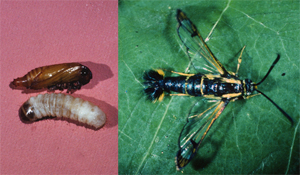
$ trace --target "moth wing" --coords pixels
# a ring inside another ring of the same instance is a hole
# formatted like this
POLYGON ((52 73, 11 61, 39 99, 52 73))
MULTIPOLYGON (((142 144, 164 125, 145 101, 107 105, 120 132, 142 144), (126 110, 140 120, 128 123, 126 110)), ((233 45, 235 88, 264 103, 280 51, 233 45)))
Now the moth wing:
POLYGON ((204 41, 202 37, 196 27, 187 17, 181 10, 177 10, 177 20, 179 24, 177 31, 178 34, 180 39, 186 48, 186 52, 189 57, 195 68, 196 69, 201 69, 203 74, 204 73, 218 73, 222 75, 226 76, 228 73, 221 63, 218 61, 204 41))
POLYGON ((33 81, 30 87, 31 88, 36 89, 40 89, 58 84, 66 82, 72 82, 78 80, 79 80, 79 76, 81 71, 81 67, 82 65, 78 63, 68 63, 66 64, 61 64, 49 66, 42 67, 41 71, 38 75, 33 81))
POLYGON ((187 121, 181 132, 178 142, 179 146, 179 150, 175 159, 177 169, 179 170, 186 166, 196 154, 199 147, 201 143, 207 134, 215 120, 218 118, 229 102, 230 101, 226 99, 218 100, 211 102, 202 100, 196 103, 189 114, 187 121), (204 106, 209 108, 203 108, 204 106))

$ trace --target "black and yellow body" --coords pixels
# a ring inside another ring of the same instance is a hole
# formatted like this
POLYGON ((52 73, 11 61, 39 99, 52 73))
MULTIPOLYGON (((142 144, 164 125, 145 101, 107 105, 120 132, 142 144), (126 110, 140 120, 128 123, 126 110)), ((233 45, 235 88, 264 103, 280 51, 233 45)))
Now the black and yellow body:
POLYGON ((264 77, 259 83, 255 83, 248 79, 239 79, 238 72, 242 59, 242 54, 246 46, 244 46, 239 57, 236 72, 227 71, 221 63, 217 59, 206 44, 195 26, 181 10, 177 10, 177 20, 179 24, 177 31, 178 35, 184 46, 193 66, 201 69, 199 73, 191 74, 169 71, 176 76, 165 76, 165 71, 161 69, 146 71, 143 76, 145 89, 143 89, 148 99, 153 102, 160 101, 167 95, 174 96, 188 96, 201 97, 205 100, 199 100, 199 105, 195 104, 191 110, 187 117, 187 122, 184 126, 180 134, 178 141, 179 149, 175 158, 177 170, 180 170, 188 164, 196 154, 203 140, 209 131, 214 122, 221 114, 225 108, 230 102, 241 99, 247 99, 260 94, 265 97, 279 109, 282 114, 293 123, 292 119, 289 115, 267 96, 256 88, 265 80, 280 58, 279 54, 264 77))
POLYGON ((211 99, 233 99, 238 97, 245 98, 253 93, 254 87, 252 81, 248 79, 242 80, 235 76, 223 77, 219 74, 186 74, 173 77, 164 77, 163 70, 150 70, 144 74, 145 85, 147 85, 145 91, 149 99, 153 101, 160 100, 164 97, 165 93, 172 94, 170 93, 175 92, 179 95, 183 95, 199 97, 203 97, 211 99))

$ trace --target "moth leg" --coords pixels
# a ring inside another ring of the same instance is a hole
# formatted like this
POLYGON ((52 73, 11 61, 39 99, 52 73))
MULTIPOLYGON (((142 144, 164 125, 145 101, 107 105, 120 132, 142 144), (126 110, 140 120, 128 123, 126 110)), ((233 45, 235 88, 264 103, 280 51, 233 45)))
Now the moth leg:
POLYGON ((196 75, 195 74, 191 74, 179 72, 174 71, 165 69, 163 69, 161 70, 166 71, 176 74, 189 77, 192 76, 196 75))
POLYGON ((241 96, 231 99, 232 103, 233 102, 237 100, 244 99, 248 99, 258 95, 260 95, 260 93, 256 94, 254 94, 244 97, 246 96, 241 96))
POLYGON ((171 71, 172 73, 184 76, 191 77, 189 76, 194 76, 195 74, 182 73, 180 72, 171 71))
POLYGON ((196 74, 181 73, 183 72, 169 71, 172 73, 184 76, 191 77, 189 76, 194 76, 196 74))
POLYGON ((244 97, 244 99, 248 99, 258 95, 260 95, 260 93, 256 93, 258 94, 254 94, 244 97))
POLYGON ((240 55, 238 59, 237 69, 235 75, 236 76, 238 77, 238 70, 239 72, 240 65, 242 61, 242 55, 244 50, 246 46, 244 46, 241 51, 240 55))
POLYGON ((189 94, 185 94, 181 93, 183 94, 179 93, 181 94, 167 94, 170 96, 191 96, 189 94))

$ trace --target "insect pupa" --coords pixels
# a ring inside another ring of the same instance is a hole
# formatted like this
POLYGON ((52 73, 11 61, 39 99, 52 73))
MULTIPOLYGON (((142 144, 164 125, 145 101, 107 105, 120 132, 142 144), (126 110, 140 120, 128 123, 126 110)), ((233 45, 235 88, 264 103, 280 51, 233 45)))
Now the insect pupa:
POLYGON ((68 89, 67 92, 69 92, 72 90, 77 90, 81 89, 81 86, 87 84, 92 78, 92 73, 89 68, 81 64, 77 63, 66 63, 62 64, 58 64, 47 66, 39 67, 32 70, 22 77, 16 78, 11 82, 12 88, 25 87, 28 89, 38 90, 39 89, 47 88, 52 91, 53 90, 61 90, 68 89))
POLYGON ((20 117, 24 120, 33 122, 47 117, 53 117, 62 118, 60 117, 68 118, 72 120, 80 122, 96 128, 97 129, 104 125, 106 121, 106 116, 104 112, 97 106, 88 101, 86 101, 80 98, 75 98, 70 95, 67 95, 59 93, 52 93, 50 94, 40 94, 35 97, 31 97, 22 105, 20 117))

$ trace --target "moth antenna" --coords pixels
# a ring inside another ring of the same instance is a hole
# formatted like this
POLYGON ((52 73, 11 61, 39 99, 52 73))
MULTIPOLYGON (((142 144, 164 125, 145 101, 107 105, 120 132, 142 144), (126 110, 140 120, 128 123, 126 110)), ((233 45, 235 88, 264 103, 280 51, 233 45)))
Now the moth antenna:
POLYGON ((279 109, 282 114, 286 117, 289 119, 287 120, 291 120, 290 121, 292 125, 292 127, 294 122, 291 116, 289 115, 281 108, 272 100, 266 95, 262 92, 256 89, 256 91, 263 95, 265 97, 272 103, 278 108, 276 109, 279 109))
POLYGON ((269 70, 262 80, 258 83, 254 84, 254 86, 258 86, 260 84, 265 80, 272 70, 279 60, 280 59, 280 55, 278 53, 277 57, 269 69, 269 70))

